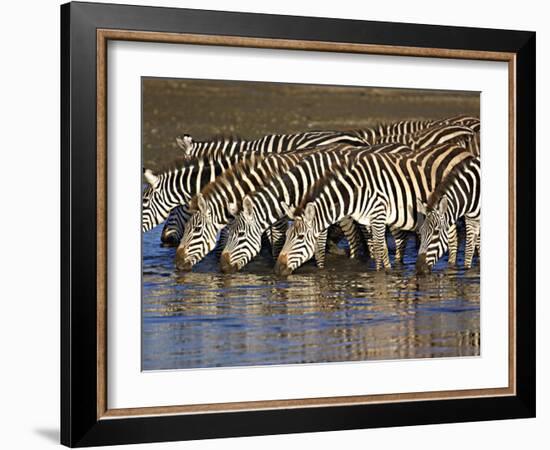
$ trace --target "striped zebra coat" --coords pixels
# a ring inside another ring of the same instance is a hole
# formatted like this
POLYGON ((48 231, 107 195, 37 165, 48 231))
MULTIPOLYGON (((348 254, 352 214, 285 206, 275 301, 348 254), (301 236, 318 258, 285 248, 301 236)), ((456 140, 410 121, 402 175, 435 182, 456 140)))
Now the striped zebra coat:
POLYGON ((314 150, 279 154, 271 154, 260 156, 253 156, 225 171, 213 181, 206 185, 192 200, 190 204, 190 209, 193 213, 186 225, 183 237, 176 253, 176 267, 181 270, 189 270, 215 247, 218 234, 230 221, 237 212, 244 196, 267 184, 274 177, 288 170, 314 150))
POLYGON ((368 154, 355 158, 351 158, 318 181, 314 187, 303 199, 299 208, 292 213, 294 222, 288 233, 286 242, 276 262, 276 273, 287 275, 313 256, 316 239, 327 227, 347 216, 360 223, 369 227, 372 234, 374 256, 377 269, 391 267, 385 238, 386 226, 391 230, 403 230, 414 231, 417 226, 417 199, 425 201, 445 176, 457 165, 471 156, 470 152, 461 146, 445 144, 434 148, 425 149, 417 154, 368 154))
POLYGON ((420 247, 416 265, 418 274, 429 272, 437 261, 446 251, 449 239, 447 230, 461 217, 465 217, 466 239, 464 261, 464 267, 471 268, 475 249, 479 247, 480 215, 480 158, 469 158, 452 170, 428 199, 428 203, 420 203, 417 207, 423 218, 419 228, 420 240, 420 247))
MULTIPOLYGON (((297 151, 322 145, 341 143, 352 145, 362 145, 366 143, 361 135, 355 131, 348 132, 334 131, 313 131, 293 134, 267 135, 257 140, 245 140, 237 138, 222 138, 205 141, 194 141, 191 136, 187 135, 176 138, 177 144, 184 154, 183 165, 186 160, 193 162, 196 158, 209 160, 215 167, 215 174, 219 175, 252 154, 262 155, 273 153, 283 153, 291 151, 297 151)), ((161 240, 165 245, 176 246, 180 243, 185 225, 190 216, 188 206, 184 204, 173 209, 168 217, 161 235, 161 240)))
MULTIPOLYGON (((222 138, 208 141, 196 142, 187 134, 176 139, 178 145, 183 152, 186 158, 207 158, 219 165, 217 174, 231 167, 242 153, 256 152, 260 154, 273 153, 279 153, 338 143, 353 145, 372 145, 385 142, 404 143, 414 148, 423 148, 429 145, 446 142, 457 142, 461 140, 468 140, 468 134, 472 133, 469 127, 478 119, 462 116, 438 120, 409 120, 380 125, 362 130, 338 131, 314 131, 294 134, 268 135, 256 140, 244 140, 236 138, 222 138), (451 130, 447 125, 454 125, 457 129, 451 130)), ((183 234, 183 229, 190 215, 188 209, 183 205, 171 211, 160 238, 164 244, 174 246, 178 245, 183 234)))
MULTIPOLYGON (((228 145, 232 140, 219 141, 210 141, 211 147, 201 145, 201 152, 197 152, 196 156, 186 155, 182 160, 178 160, 170 170, 157 174, 148 169, 144 170, 144 176, 149 186, 144 191, 142 195, 142 231, 146 232, 168 219, 162 234, 163 243, 179 244, 183 232, 183 228, 190 215, 188 208, 190 199, 199 192, 208 183, 235 165, 251 157, 263 154, 262 150, 255 147, 249 150, 242 150, 244 143, 257 141, 237 141, 242 143, 238 151, 233 151, 226 154, 217 150, 218 146, 228 145)), ((357 137, 349 136, 339 132, 327 132, 322 135, 329 143, 338 142, 359 142, 357 137)), ((302 139, 298 141, 295 135, 290 135, 296 138, 291 142, 299 142, 305 145, 321 142, 318 132, 314 132, 308 140, 309 133, 301 133, 302 139)))
MULTIPOLYGON (((260 252, 262 235, 273 225, 282 221, 287 224, 287 206, 283 206, 281 202, 292 207, 298 206, 303 198, 317 181, 328 173, 333 165, 341 164, 350 157, 354 157, 366 153, 386 152, 393 153, 413 151, 408 147, 401 144, 382 144, 374 146, 360 147, 339 144, 320 147, 316 151, 305 158, 298 164, 280 176, 274 177, 270 183, 243 198, 242 208, 228 227, 228 237, 220 260, 222 272, 232 272, 242 269, 248 262, 260 252)), ((358 232, 350 218, 344 218, 339 223, 350 243, 350 254, 352 258, 358 255, 357 242, 362 242, 358 232)), ((319 236, 315 252, 316 261, 319 267, 323 267, 326 236, 326 229, 319 236)), ((273 255, 277 256, 278 252, 273 255)))
MULTIPOLYGON (((221 256, 221 267, 223 271, 230 272, 239 270, 258 254, 261 248, 261 235, 273 224, 286 217, 286 212, 279 203, 284 200, 289 208, 297 207, 312 185, 328 171, 333 163, 340 163, 351 153, 362 152, 383 153, 413 152, 412 148, 401 144, 379 144, 369 147, 331 146, 318 147, 319 153, 310 156, 290 171, 243 200, 243 210, 229 226, 227 241, 221 256)), ((454 141, 467 145, 473 137, 473 133, 469 128, 452 125, 439 125, 414 134, 402 136, 402 140, 410 142, 418 149, 423 149, 431 145, 454 141)), ((339 222, 350 245, 350 257, 356 257, 361 248, 361 239, 354 223, 348 217, 339 222)), ((400 261, 406 244, 407 234, 394 230, 394 237, 396 244, 396 261, 400 261)), ((323 267, 325 231, 319 236, 315 253, 315 258, 319 267, 323 267)), ((370 233, 362 227, 361 231, 368 241, 370 233)), ((455 243, 451 236, 451 243, 455 243)))

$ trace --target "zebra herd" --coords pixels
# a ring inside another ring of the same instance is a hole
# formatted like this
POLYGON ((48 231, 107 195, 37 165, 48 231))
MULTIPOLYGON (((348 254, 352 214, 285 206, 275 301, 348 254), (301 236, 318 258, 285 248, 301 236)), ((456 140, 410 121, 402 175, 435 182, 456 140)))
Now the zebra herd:
POLYGON ((395 263, 401 262, 409 233, 415 233, 420 241, 416 266, 418 273, 426 273, 448 251, 450 265, 455 264, 458 246, 457 221, 464 220, 466 235, 464 262, 466 268, 471 268, 474 252, 479 251, 480 196, 480 119, 463 115, 437 120, 410 120, 381 125, 367 129, 347 131, 319 131, 282 135, 269 135, 256 140, 222 138, 199 142, 187 135, 175 139, 182 155, 174 166, 157 174, 148 169, 143 172, 147 183, 142 200, 142 231, 147 231, 165 221, 161 239, 167 245, 177 246, 176 268, 188 271, 214 249, 220 256, 220 267, 223 272, 233 272, 241 269, 259 253, 265 240, 269 243, 275 262, 275 273, 287 276, 313 257, 320 268, 324 267, 327 243, 342 236, 348 241, 350 258, 357 258, 363 249, 374 261, 377 270, 391 268, 386 232, 392 233, 395 244, 395 263), (339 227, 342 234, 334 233, 335 227, 339 227))

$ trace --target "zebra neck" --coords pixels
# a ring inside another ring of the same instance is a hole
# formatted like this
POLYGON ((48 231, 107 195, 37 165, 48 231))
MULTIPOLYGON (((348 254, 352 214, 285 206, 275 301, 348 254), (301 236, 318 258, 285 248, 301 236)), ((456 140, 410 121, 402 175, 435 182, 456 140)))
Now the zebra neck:
POLYGON ((166 190, 172 194, 170 197, 177 197, 179 204, 188 203, 192 197, 202 190, 204 186, 214 179, 216 172, 221 169, 211 161, 206 160, 187 166, 169 173, 166 182, 166 190))
POLYGON ((176 169, 169 172, 167 172, 161 175, 162 179, 162 190, 166 195, 163 196, 166 208, 174 208, 187 202, 191 197, 187 189, 182 184, 183 179, 186 177, 186 169, 176 169))
POLYGON ((316 212, 314 218, 313 225, 314 235, 318 236, 325 230, 338 221, 346 216, 346 215, 342 208, 327 208, 323 206, 331 203, 328 202, 316 201, 315 200, 314 205, 316 212))
POLYGON ((194 142, 191 152, 191 155, 195 157, 210 157, 217 159, 225 157, 229 157, 241 151, 245 150, 248 146, 249 142, 235 139, 219 139, 214 141, 194 142))
POLYGON ((444 224, 448 227, 457 222, 457 220, 464 214, 459 210, 461 209, 457 202, 453 201, 454 197, 446 196, 448 200, 448 204, 447 209, 444 214, 443 219, 444 224))

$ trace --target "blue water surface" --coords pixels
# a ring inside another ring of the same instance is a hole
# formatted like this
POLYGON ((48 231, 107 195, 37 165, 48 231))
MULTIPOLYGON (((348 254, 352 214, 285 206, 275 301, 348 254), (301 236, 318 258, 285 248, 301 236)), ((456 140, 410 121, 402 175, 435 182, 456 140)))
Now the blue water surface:
POLYGON ((161 247, 159 227, 143 235, 142 348, 142 370, 151 370, 312 363, 389 359, 476 356, 480 354, 480 290, 479 264, 476 257, 474 268, 462 270, 463 248, 459 252, 459 268, 447 268, 446 257, 438 262, 432 274, 420 277, 414 273, 416 249, 414 239, 409 239, 403 264, 395 266, 390 272, 376 272, 372 264, 364 259, 352 260, 345 256, 328 255, 326 269, 320 271, 312 261, 287 278, 278 277, 273 272, 273 260, 265 251, 237 275, 220 273, 216 256, 211 254, 190 272, 177 272, 174 265, 175 249, 161 247))

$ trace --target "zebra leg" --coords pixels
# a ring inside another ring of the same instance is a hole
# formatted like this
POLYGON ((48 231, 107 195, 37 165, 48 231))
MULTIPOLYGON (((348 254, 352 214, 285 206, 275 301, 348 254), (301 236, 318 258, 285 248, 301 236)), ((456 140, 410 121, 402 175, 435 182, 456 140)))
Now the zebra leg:
POLYGON ((394 238, 396 251, 395 254, 395 263, 401 263, 403 259, 404 253, 408 238, 408 233, 405 231, 397 230, 391 233, 394 238))
POLYGON ((450 266, 456 266, 457 257, 458 249, 458 238, 457 227, 455 223, 449 227, 448 234, 448 253, 449 251, 448 264, 450 266))
POLYGON ((321 269, 325 268, 325 257, 326 245, 327 241, 328 229, 325 229, 319 236, 315 247, 315 251, 314 253, 317 266, 321 269))
POLYGON ((473 257, 475 248, 477 244, 479 236, 479 219, 471 218, 466 217, 465 221, 466 229, 466 241, 464 261, 464 265, 466 269, 470 269, 472 265, 473 257))
POLYGON ((374 258, 374 251, 372 243, 372 235, 370 227, 360 224, 359 227, 365 243, 366 243, 367 250, 368 254, 366 255, 367 259, 372 258, 374 258))
POLYGON ((349 245, 350 253, 349 258, 356 258, 359 256, 362 245, 362 238, 360 232, 357 227, 355 222, 349 217, 345 217, 338 223, 347 240, 349 245))
POLYGON ((376 270, 381 270, 382 264, 386 270, 391 268, 388 251, 386 239, 386 229, 385 220, 378 219, 372 222, 371 227, 372 234, 373 244, 372 244, 375 256, 376 270))
POLYGON ((224 248, 228 238, 228 231, 227 227, 224 227, 221 231, 217 242, 215 247, 213 251, 214 251, 217 258, 219 258, 224 248))
POLYGON ((285 217, 275 223, 270 227, 270 231, 269 235, 273 258, 277 259, 279 254, 282 249, 284 245, 286 236, 286 232, 288 228, 288 219, 285 217))

